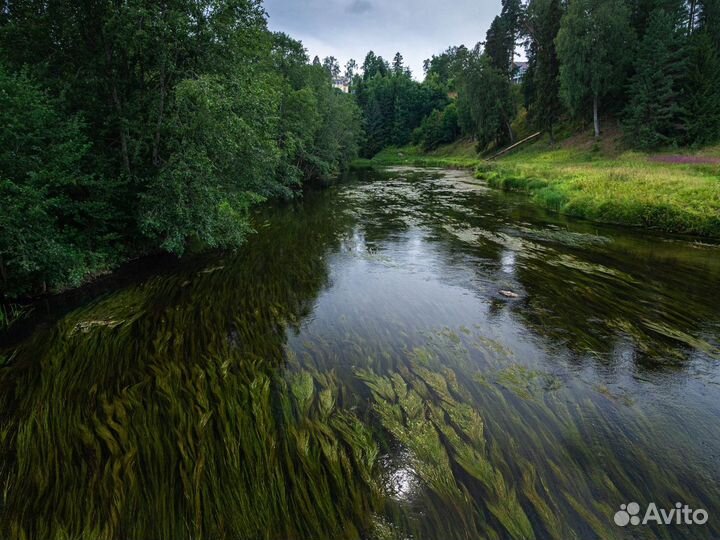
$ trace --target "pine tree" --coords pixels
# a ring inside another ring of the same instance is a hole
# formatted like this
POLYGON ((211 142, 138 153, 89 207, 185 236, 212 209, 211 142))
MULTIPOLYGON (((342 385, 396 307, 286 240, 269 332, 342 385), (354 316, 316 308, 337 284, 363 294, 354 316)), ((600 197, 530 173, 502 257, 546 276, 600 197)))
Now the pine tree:
POLYGON ((651 14, 646 32, 635 58, 635 74, 631 81, 629 94, 630 100, 625 112, 626 116, 625 127, 626 133, 632 142, 640 148, 648 149, 679 142, 683 134, 682 109, 679 102, 680 94, 679 81, 684 69, 680 38, 675 18, 663 10, 656 10, 651 14))
POLYGON ((402 54, 399 52, 397 52, 393 60, 392 68, 395 75, 400 75, 404 73, 404 60, 402 54))
POLYGON ((499 16, 493 20, 486 36, 484 51, 490 61, 492 67, 509 77, 511 73, 508 59, 511 53, 511 48, 508 38, 508 32, 504 20, 499 16))
POLYGON ((697 31, 702 31, 707 32, 717 51, 720 50, 720 0, 700 0, 697 12, 697 31))
POLYGON ((372 99, 365 114, 365 126, 366 138, 365 153, 366 157, 372 157, 380 151, 386 145, 388 136, 387 134, 385 118, 381 108, 377 100, 372 99))
POLYGON ((692 144, 705 144, 720 140, 720 55, 710 34, 706 32, 700 32, 691 37, 687 65, 687 73, 684 86, 685 94, 684 103, 687 114, 688 124, 688 142, 692 144))
POLYGON ((540 129, 547 130, 552 143, 554 139, 554 126, 562 112, 562 103, 560 99, 560 68, 555 44, 555 40, 559 31, 563 12, 561 0, 533 0, 528 7, 528 32, 530 36, 531 53, 529 57, 531 64, 530 81, 533 99, 529 106, 532 122, 540 129))
POLYGON ((686 27, 689 15, 689 7, 686 0, 628 0, 631 7, 631 22, 639 39, 643 38, 648 28, 651 16, 654 11, 661 9, 673 17, 677 17, 678 21, 682 27, 686 27))
POLYGON ((503 22, 503 27, 506 35, 505 38, 507 45, 507 67, 508 73, 512 74, 515 58, 515 48, 522 28, 524 16, 524 12, 521 0, 502 0, 502 5, 501 18, 503 22))

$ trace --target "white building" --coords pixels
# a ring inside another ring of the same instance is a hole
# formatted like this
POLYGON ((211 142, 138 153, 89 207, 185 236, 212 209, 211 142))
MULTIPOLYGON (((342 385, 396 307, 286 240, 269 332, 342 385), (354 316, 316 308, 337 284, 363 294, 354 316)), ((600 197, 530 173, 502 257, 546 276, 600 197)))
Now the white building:
POLYGON ((527 72, 529 67, 529 62, 514 62, 513 65, 512 81, 516 84, 520 84, 522 83, 527 72))
POLYGON ((333 82, 333 87, 338 89, 345 93, 350 93, 350 80, 345 77, 340 77, 333 79, 332 84, 333 82))

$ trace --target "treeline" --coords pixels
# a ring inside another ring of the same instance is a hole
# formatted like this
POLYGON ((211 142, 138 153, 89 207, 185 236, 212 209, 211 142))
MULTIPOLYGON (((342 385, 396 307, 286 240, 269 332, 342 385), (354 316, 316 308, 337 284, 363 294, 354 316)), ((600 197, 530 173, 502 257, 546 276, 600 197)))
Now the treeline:
POLYGON ((90 274, 105 270, 133 255, 161 249, 180 254, 193 244, 214 247, 238 245, 249 231, 249 207, 270 197, 293 197, 304 181, 329 178, 345 168, 358 152, 362 131, 360 111, 352 98, 332 88, 331 77, 326 68, 311 64, 302 45, 288 36, 269 32, 261 2, 256 0, 93 0, 80 4, 63 0, 16 0, 0 3, 0 290, 0 298, 79 284, 90 274))
POLYGON ((461 137, 476 139, 479 150, 512 143, 518 135, 541 129, 553 139, 559 126, 591 121, 597 137, 602 132, 601 119, 612 115, 620 120, 630 145, 644 150, 673 145, 700 145, 720 140, 720 0, 502 0, 502 11, 493 21, 484 40, 473 47, 456 46, 426 61, 424 83, 402 82, 415 93, 398 92, 397 79, 404 75, 369 54, 362 79, 355 78, 354 90, 364 114, 369 137, 364 153, 373 154, 384 145, 399 145, 411 141, 428 150, 461 137), (516 61, 523 47, 528 61, 526 66, 516 61), (411 95, 427 101, 398 100, 397 96, 411 95), (417 120, 429 108, 432 112, 417 120))
POLYGON ((364 156, 370 157, 389 145, 402 146, 411 142, 413 132, 432 111, 444 108, 450 100, 443 88, 414 81, 410 70, 404 66, 404 60, 400 53, 396 54, 391 64, 371 51, 366 57, 362 66, 362 74, 353 74, 354 60, 350 63, 346 76, 352 80, 352 90, 363 113, 365 132, 364 156))

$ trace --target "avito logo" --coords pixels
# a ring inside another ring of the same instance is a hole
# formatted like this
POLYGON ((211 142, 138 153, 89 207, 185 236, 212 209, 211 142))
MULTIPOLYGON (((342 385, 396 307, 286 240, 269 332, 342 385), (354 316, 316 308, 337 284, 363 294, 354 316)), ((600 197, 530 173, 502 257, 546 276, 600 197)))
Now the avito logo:
POLYGON ((661 525, 702 525, 706 524, 709 518, 707 510, 702 509, 693 509, 688 506, 678 502, 675 507, 668 510, 658 507, 654 502, 649 504, 642 518, 641 517, 641 508, 639 504, 635 502, 627 504, 622 504, 619 511, 615 514, 614 519, 617 526, 624 527, 630 525, 635 526, 652 524, 661 525))

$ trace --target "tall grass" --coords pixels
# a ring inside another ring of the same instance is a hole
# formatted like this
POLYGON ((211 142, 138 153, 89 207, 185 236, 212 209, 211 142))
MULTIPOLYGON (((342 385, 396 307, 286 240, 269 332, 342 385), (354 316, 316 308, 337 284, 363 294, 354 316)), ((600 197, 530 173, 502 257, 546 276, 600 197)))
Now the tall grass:
POLYGON ((32 310, 33 307, 10 303, 12 304, 0 304, 0 331, 6 331, 14 324, 20 320, 28 316, 32 310))
POLYGON ((651 162, 647 155, 628 152, 611 159, 576 150, 556 150, 541 152, 525 152, 478 170, 476 177, 487 180, 492 187, 529 193, 535 202, 544 207, 560 213, 596 221, 657 229, 671 233, 679 233, 720 238, 720 166, 709 164, 668 164, 651 162))

